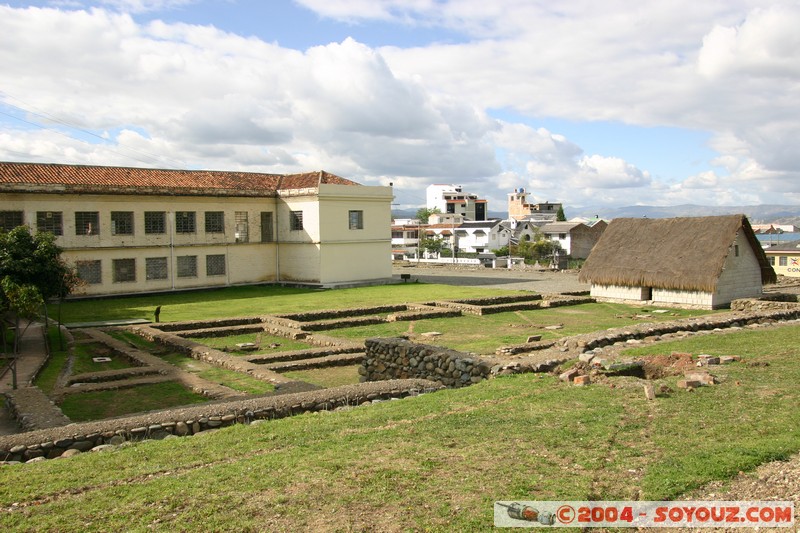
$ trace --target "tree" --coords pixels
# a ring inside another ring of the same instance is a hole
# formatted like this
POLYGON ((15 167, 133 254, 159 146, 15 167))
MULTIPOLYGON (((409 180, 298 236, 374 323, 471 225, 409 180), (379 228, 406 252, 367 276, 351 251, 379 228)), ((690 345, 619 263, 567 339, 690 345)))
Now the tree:
MULTIPOLYGON (((20 226, 8 232, 0 232, 0 316, 12 318, 16 326, 15 347, 16 353, 20 335, 19 326, 21 318, 34 318, 46 300, 52 298, 62 298, 69 294, 79 281, 75 273, 61 258, 61 248, 56 245, 54 234, 47 232, 39 232, 32 236, 27 226, 20 226)), ((5 330, 2 334, 5 341, 5 330)))
POLYGON ((557 212, 556 219, 558 221, 565 221, 567 220, 563 209, 563 206, 559 206, 559 208, 557 212))
POLYGON ((444 239, 440 236, 436 236, 431 238, 427 237, 420 240, 419 247, 426 252, 430 254, 438 256, 441 252, 444 245, 444 239))
POLYGON ((440 208, 430 208, 424 207, 417 210, 416 217, 420 222, 422 224, 427 224, 429 219, 432 214, 437 214, 441 213, 440 208))

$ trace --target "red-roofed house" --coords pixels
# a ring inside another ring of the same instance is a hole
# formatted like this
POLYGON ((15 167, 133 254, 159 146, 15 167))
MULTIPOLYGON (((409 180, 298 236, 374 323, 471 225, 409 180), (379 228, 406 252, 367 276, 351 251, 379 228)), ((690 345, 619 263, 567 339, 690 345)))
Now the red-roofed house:
POLYGON ((296 283, 327 287, 391 279, 391 187, 364 186, 324 171, 287 175, 221 171, 173 170, 51 164, 0 162, 0 230, 7 230, 21 224, 55 233, 67 261, 75 265, 85 283, 79 290, 88 295, 146 292, 257 283, 296 283))

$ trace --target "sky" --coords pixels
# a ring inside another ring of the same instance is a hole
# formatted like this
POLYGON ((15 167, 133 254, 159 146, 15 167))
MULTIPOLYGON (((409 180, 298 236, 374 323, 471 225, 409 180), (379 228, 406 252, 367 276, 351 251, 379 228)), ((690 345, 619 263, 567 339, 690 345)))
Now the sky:
POLYGON ((531 201, 561 202, 573 208, 698 204, 715 206, 800 203, 800 2, 759 0, 558 0, 135 0, 0 2, 0 160, 279 173, 325 170, 367 185, 394 185, 395 209, 415 209, 425 205, 425 188, 431 184, 456 184, 488 201, 490 212, 505 211, 510 192, 524 187, 531 201))

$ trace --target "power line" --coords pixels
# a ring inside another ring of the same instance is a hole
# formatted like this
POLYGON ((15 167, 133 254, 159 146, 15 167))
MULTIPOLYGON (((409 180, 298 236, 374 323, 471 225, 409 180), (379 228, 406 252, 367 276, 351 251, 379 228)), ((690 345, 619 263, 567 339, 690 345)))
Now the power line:
MULTIPOLYGON (((27 103, 7 93, 0 91, 0 95, 8 99, 12 99, 27 107, 23 107, 6 101, 5 104, 27 114, 36 116, 46 120, 54 122, 87 135, 101 140, 106 148, 113 153, 150 165, 157 163, 166 167, 176 169, 186 169, 186 163, 174 160, 169 164, 164 165, 159 162, 170 159, 118 143, 117 146, 140 156, 140 157, 124 153, 110 147, 108 139, 63 120, 51 114, 41 110, 33 111, 34 107, 27 103), (140 158, 145 156, 148 160, 140 158)), ((12 114, 0 110, 0 114, 4 115, 10 118, 57 134, 88 145, 94 146, 87 141, 68 134, 58 129, 20 118, 12 114)))

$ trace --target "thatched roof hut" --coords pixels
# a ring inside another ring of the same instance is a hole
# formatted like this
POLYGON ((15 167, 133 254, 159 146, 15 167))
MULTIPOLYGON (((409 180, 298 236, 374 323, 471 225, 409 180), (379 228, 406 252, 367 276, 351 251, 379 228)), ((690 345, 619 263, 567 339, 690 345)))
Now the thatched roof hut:
POLYGON ((762 284, 775 283, 776 276, 746 217, 742 214, 722 216, 659 219, 619 218, 610 223, 584 264, 579 277, 581 281, 599 285, 631 287, 647 287, 661 289, 715 293, 730 254, 734 253, 736 242, 746 243, 751 248, 760 269, 762 284))

